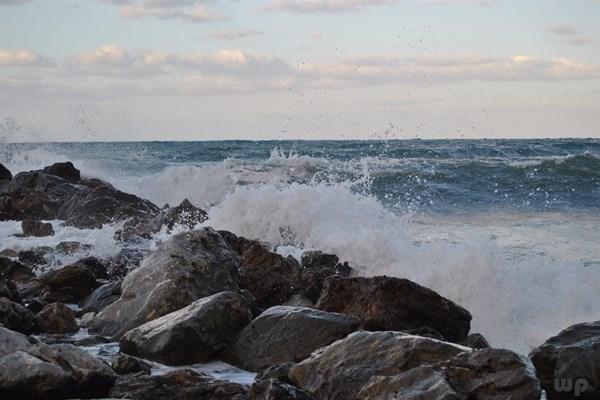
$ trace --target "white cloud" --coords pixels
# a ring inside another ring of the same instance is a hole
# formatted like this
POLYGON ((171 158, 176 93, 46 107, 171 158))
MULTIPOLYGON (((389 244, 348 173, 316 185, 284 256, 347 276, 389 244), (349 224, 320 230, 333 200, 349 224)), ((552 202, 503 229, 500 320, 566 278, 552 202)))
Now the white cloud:
POLYGON ((210 9, 204 5, 202 1, 192 0, 172 0, 174 1, 160 0, 132 1, 108 0, 111 3, 120 5, 120 15, 129 18, 153 17, 165 20, 168 19, 176 19, 191 22, 195 22, 199 23, 216 21, 229 19, 227 17, 210 9))
POLYGON ((271 2, 265 6, 265 9, 270 10, 280 10, 284 11, 308 13, 315 12, 325 12, 330 13, 350 11, 360 9, 368 6, 392 4, 397 3, 397 0, 271 0, 271 2))
POLYGON ((253 36, 262 35, 263 33, 262 31, 255 29, 249 29, 239 30, 233 29, 231 30, 224 30, 210 33, 208 36, 213 39, 222 40, 233 40, 240 39, 253 36))
POLYGON ((22 66, 35 67, 42 67, 53 66, 54 64, 50 59, 28 50, 18 50, 16 51, 0 50, 0 66, 17 66, 24 67, 22 66))

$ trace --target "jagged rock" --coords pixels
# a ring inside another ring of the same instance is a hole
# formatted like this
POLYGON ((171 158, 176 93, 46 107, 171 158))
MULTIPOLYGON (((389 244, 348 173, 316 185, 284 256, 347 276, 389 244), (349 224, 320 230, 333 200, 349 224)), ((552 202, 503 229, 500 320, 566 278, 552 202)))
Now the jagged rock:
POLYGON ((261 380, 276 379, 281 381, 285 383, 292 383, 289 377, 289 372, 294 363, 285 363, 271 366, 259 372, 256 376, 256 381, 261 380))
POLYGON ((248 387, 236 383, 214 379, 208 375, 184 369, 175 371, 162 375, 149 376, 142 373, 127 375, 123 375, 118 378, 110 392, 110 396, 118 398, 128 398, 138 400, 172 399, 183 400, 197 400, 201 399, 220 400, 249 400, 248 387))
POLYGON ((35 330, 35 317, 29 310, 20 304, 3 297, 0 297, 0 323, 6 328, 27 334, 32 334, 35 330))
POLYGON ((22 230, 24 236, 31 236, 38 237, 53 236, 54 234, 54 230, 51 223, 46 223, 39 221, 31 220, 27 219, 22 221, 22 230))
POLYGON ((111 366, 116 373, 120 375, 142 373, 146 375, 150 375, 151 371, 151 367, 149 364, 138 358, 123 354, 121 354, 116 358, 112 361, 111 366))
POLYGON ((0 296, 8 299, 16 303, 22 304, 22 300, 18 289, 14 282, 10 280, 6 279, 2 279, 0 282, 0 296))
POLYGON ((307 392, 287 383, 285 383, 275 379, 269 379, 265 380, 259 380, 255 381, 251 388, 251 396, 252 400, 314 400, 314 397, 307 392))
POLYGON ((54 251, 51 247, 47 246, 40 246, 27 250, 23 250, 18 253, 18 260, 23 263, 29 265, 33 267, 37 267, 46 265, 50 261, 46 258, 54 251))
POLYGON ((242 330, 230 350, 234 361, 244 368, 253 371, 258 371, 270 366, 290 362, 297 362, 306 358, 315 350, 344 337, 358 328, 360 324, 360 320, 354 317, 335 313, 330 313, 308 308, 280 306, 276 306, 266 310, 242 330))
POLYGON ((459 343, 462 344, 462 345, 476 349, 480 349, 489 348, 491 347, 489 343, 483 335, 476 333, 467 336, 464 340, 459 343))
POLYGON ((79 330, 73 311, 68 307, 61 303, 53 303, 46 306, 34 317, 38 328, 42 332, 60 334, 73 333, 79 330))
POLYGON ((59 163, 56 163, 44 168, 43 172, 60 177, 67 180, 76 182, 81 180, 80 171, 70 162, 63 162, 59 163))
POLYGON ((453 342, 459 342, 467 336, 470 328, 471 314, 463 308, 433 291, 408 280, 404 279, 382 276, 367 278, 363 277, 343 278, 335 276, 328 279, 316 307, 323 310, 358 316, 362 321, 362 327, 366 330, 384 330, 405 331, 424 328, 431 328, 441 333, 446 340, 453 342))
POLYGON ((9 258, 0 256, 0 279, 7 279, 16 282, 20 283, 24 283, 29 281, 35 277, 35 275, 32 271, 31 268, 25 265, 18 261, 13 260, 9 258))
POLYGON ((37 281, 41 284, 40 290, 44 299, 50 302, 61 302, 70 303, 79 302, 86 298, 98 285, 96 277, 90 268, 81 264, 72 264, 60 268, 51 270, 40 276, 37 281))
POLYGON ((569 327, 547 341, 530 353, 530 357, 534 364, 543 389, 547 392, 549 400, 577 399, 588 400, 600 398, 600 321, 577 324, 569 327))
POLYGON ((382 400, 389 399, 406 400, 413 399, 418 395, 425 399, 464 400, 472 399, 489 400, 503 399, 520 400, 538 400, 541 396, 541 390, 531 361, 511 351, 502 349, 484 349, 478 351, 462 353, 451 359, 434 365, 418 367, 394 376, 375 376, 362 388, 357 397, 360 400, 382 400))
POLYGON ((177 234, 164 243, 143 262, 142 266, 127 275, 122 284, 122 296, 99 313, 91 327, 103 335, 119 338, 126 332, 140 325, 186 306, 196 300, 223 291, 237 291, 237 268, 239 264, 239 258, 212 228, 205 229, 177 234))
POLYGON ((67 255, 71 255, 77 253, 90 251, 94 247, 91 245, 78 242, 74 241, 62 241, 55 248, 57 252, 67 255))
POLYGON ((83 312, 99 312, 120 298, 122 281, 113 281, 105 284, 95 289, 84 301, 81 306, 83 312))
POLYGON ((358 331, 348 336, 314 352, 310 357, 292 367, 289 373, 291 379, 295 385, 320 399, 341 400, 353 398, 367 381, 376 375, 392 376, 422 365, 434 363, 449 359, 462 352, 472 350, 466 347, 433 339, 389 331, 379 332, 358 331))
POLYGON ((130 272, 139 267, 144 259, 148 255, 148 251, 134 248, 126 248, 119 251, 119 253, 110 260, 107 269, 109 276, 113 279, 122 279, 130 272))
POLYGON ((315 303, 319 298, 325 282, 328 277, 336 275, 343 277, 349 277, 353 269, 346 263, 340 263, 338 257, 332 254, 326 254, 319 251, 310 251, 302 253, 301 261, 302 265, 301 274, 301 280, 302 296, 315 303))
POLYGON ((12 180, 12 174, 5 166, 0 163, 0 181, 8 181, 12 180))
POLYGON ((120 340, 121 351, 134 355, 169 365, 178 365, 191 364, 210 360, 216 356, 230 344, 243 327, 251 321, 252 315, 244 299, 238 294, 231 292, 221 292, 214 295, 198 300, 183 308, 148 322, 126 333, 120 340))
POLYGON ((1 357, 19 350, 25 350, 29 348, 31 344, 26 336, 18 332, 9 329, 2 326, 0 326, 0 357, 1 357))

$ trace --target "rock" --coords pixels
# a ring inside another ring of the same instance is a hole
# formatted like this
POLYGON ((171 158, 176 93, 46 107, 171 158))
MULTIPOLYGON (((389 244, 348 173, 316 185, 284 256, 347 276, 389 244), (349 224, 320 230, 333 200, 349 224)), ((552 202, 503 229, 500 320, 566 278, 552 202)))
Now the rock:
POLYGON ((489 343, 483 335, 476 333, 467 336, 464 340, 460 342, 460 344, 475 349, 480 349, 489 348, 491 347, 489 343))
POLYGON ((18 260, 23 263, 35 267, 43 266, 47 264, 49 259, 45 258, 53 252, 53 248, 46 246, 39 246, 41 247, 36 247, 29 250, 24 250, 19 252, 18 256, 18 260))
POLYGON ((95 289, 84 301, 81 306, 83 312, 99 312, 111 304, 118 300, 121 294, 121 281, 113 281, 105 284, 95 289))
POLYGON ((349 277, 352 271, 347 263, 340 263, 338 257, 332 254, 325 254, 319 251, 309 251, 302 254, 301 284, 303 297, 304 297, 315 303, 319 298, 325 282, 328 277, 336 275, 342 277, 349 277))
POLYGON ((588 400, 600 398, 600 321, 576 324, 571 326, 552 337, 530 353, 530 357, 534 364, 543 389, 547 392, 548 400, 576 399, 588 400))
POLYGON ((53 303, 46 306, 34 317, 38 328, 41 332, 48 333, 61 334, 74 333, 79 330, 75 316, 69 307, 61 303, 53 303))
POLYGON ((8 299, 16 303, 22 304, 22 300, 17 287, 12 280, 4 279, 0 281, 0 296, 8 299))
POLYGON ((60 163, 56 163, 43 169, 43 172, 60 177, 67 180, 76 182, 81 180, 80 171, 74 167, 74 165, 70 162, 64 162, 60 163))
POLYGON ((22 334, 4 327, 0 326, 0 357, 1 357, 19 350, 25 350, 29 348, 31 344, 26 336, 22 334))
POLYGON ((81 316, 79 322, 80 326, 85 327, 87 327, 95 317, 98 314, 95 312, 84 312, 81 316))
POLYGON ((404 279, 382 276, 367 278, 363 277, 343 278, 334 276, 328 279, 325 287, 316 307, 323 310, 358 316, 362 321, 362 327, 366 330, 384 330, 405 331, 423 328, 431 328, 441 333, 446 340, 453 342, 458 342, 466 338, 470 328, 471 314, 463 308, 433 291, 408 280, 404 279))
POLYGON ((330 313, 308 308, 281 306, 276 306, 266 310, 242 330, 231 349, 235 361, 245 369, 253 371, 259 371, 270 366, 290 362, 298 362, 306 358, 315 350, 330 344, 336 340, 343 338, 358 328, 360 324, 360 320, 354 317, 335 313, 330 313))
POLYGON ((314 397, 308 393, 294 386, 275 379, 269 379, 267 380, 261 380, 255 381, 251 388, 251 396, 252 400, 314 400, 314 397))
POLYGON ((364 400, 375 400, 394 399, 403 400, 414 399, 417 394, 427 399, 464 400, 472 399, 491 400, 500 399, 523 400, 538 400, 541 396, 540 384, 535 375, 535 370, 530 360, 511 351, 502 349, 483 349, 478 351, 462 353, 451 359, 434 365, 418 367, 394 376, 375 376, 359 392, 357 399, 364 400))
POLYGON ((5 166, 0 163, 0 181, 8 181, 12 180, 12 174, 5 166))
POLYGON ((73 241, 62 241, 55 247, 56 251, 62 254, 68 255, 72 255, 76 253, 85 252, 89 251, 94 247, 89 244, 84 244, 79 242, 73 241))
POLYGON ((130 375, 123 375, 118 378, 110 392, 110 396, 118 398, 128 398, 138 400, 173 399, 182 400, 198 400, 202 399, 213 400, 249 400, 248 389, 245 385, 215 379, 205 374, 183 369, 174 371, 163 375, 148 376, 141 373, 130 375))
POLYGON ((112 361, 111 366, 112 368, 117 374, 122 375, 140 373, 140 372, 146 375, 150 375, 151 371, 151 367, 149 364, 138 358, 122 354, 121 354, 112 361))
POLYGON ((0 279, 4 280, 8 279, 9 280, 20 283, 24 283, 29 281, 35 277, 35 276, 30 267, 27 266, 18 261, 13 260, 9 258, 0 256, 0 279))
POLYGON ((0 323, 6 328, 27 334, 32 334, 35 330, 35 317, 27 308, 6 298, 2 297, 0 300, 0 323))
POLYGON ((94 275, 96 279, 108 279, 109 277, 106 266, 99 260, 95 257, 85 257, 75 262, 74 265, 80 265, 85 267, 91 271, 94 275))
POLYGON ((244 299, 238 294, 231 292, 221 292, 214 295, 198 300, 183 308, 148 322, 126 333, 120 340, 120 346, 122 352, 170 365, 178 365, 191 364, 211 360, 228 346, 240 331, 251 321, 252 315, 244 299))
POLYGON ((13 258, 18 258, 18 252, 17 252, 14 250, 9 248, 3 249, 5 250, 0 251, 0 256, 4 257, 13 258))
POLYGON ((175 235, 165 242, 143 262, 142 266, 127 275, 122 284, 122 296, 99 313, 91 327, 103 335, 119 338, 126 332, 140 325, 186 306, 196 300, 223 291, 237 291, 237 268, 239 264, 239 257, 227 245, 221 237, 211 227, 175 235))
POLYGON ((119 253, 109 261, 107 270, 111 279, 123 279, 127 274, 140 266, 143 260, 148 254, 148 252, 144 250, 132 248, 126 248, 119 251, 119 253))
POLYGON ((285 383, 292 383, 289 377, 289 372, 294 363, 285 363, 283 364, 274 365, 263 370, 258 373, 255 378, 257 381, 260 380, 276 379, 285 383))
POLYGON ((77 303, 81 301, 91 294, 98 285, 95 274, 87 266, 79 264, 72 264, 60 268, 51 270, 42 275, 38 278, 38 282, 42 285, 41 289, 42 297, 49 302, 54 302, 77 303))
POLYGON ((27 219, 22 221, 22 230, 24 236, 30 236, 39 237, 52 236, 54 235, 54 231, 51 223, 44 223, 44 222, 27 219))
POLYGON ((48 302, 43 299, 39 297, 36 297, 29 299, 26 305, 26 308, 32 312, 34 314, 36 314, 42 310, 48 303, 48 302))
POLYGON ((297 307, 301 307, 314 308, 314 302, 304 297, 300 294, 295 294, 287 301, 282 305, 286 306, 297 307))
POLYGON ((389 376, 396 375, 421 365, 435 363, 452 358, 462 352, 472 350, 466 347, 433 339, 389 331, 377 332, 359 331, 314 352, 310 357, 292 367, 289 373, 291 379, 295 385, 320 399, 340 400, 353 398, 367 381, 376 375, 389 376))

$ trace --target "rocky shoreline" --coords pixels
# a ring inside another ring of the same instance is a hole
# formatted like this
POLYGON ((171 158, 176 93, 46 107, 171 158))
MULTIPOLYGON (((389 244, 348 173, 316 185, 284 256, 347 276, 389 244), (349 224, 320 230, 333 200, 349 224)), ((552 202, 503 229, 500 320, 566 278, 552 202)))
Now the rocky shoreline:
POLYGON ((65 241, 56 246, 15 251, 0 244, 0 399, 27 399, 120 398, 125 399, 310 399, 414 400, 486 399, 539 400, 544 390, 548 399, 600 399, 600 322, 581 323, 565 329, 525 356, 490 346, 480 334, 470 332, 471 313, 459 305, 433 291, 408 280, 384 276, 362 277, 332 254, 305 251, 300 260, 275 253, 267 244, 207 227, 195 229, 210 216, 187 201, 176 207, 159 207, 139 197, 119 191, 107 182, 84 178, 70 161, 14 175, 0 164, 0 221, 22 221, 22 236, 46 237, 55 234, 49 220, 62 220, 65 225, 80 228, 101 228, 104 224, 121 222, 122 227, 114 236, 122 243, 134 243, 162 231, 180 230, 150 253, 131 247, 110 260, 87 257, 70 264, 43 270, 48 254, 74 252, 87 244, 65 241), (216 378, 187 366, 219 360, 257 375, 251 384, 216 378), (114 342, 115 352, 101 357, 89 351, 90 346, 114 342), (153 365, 176 367, 169 372, 156 374, 153 365))

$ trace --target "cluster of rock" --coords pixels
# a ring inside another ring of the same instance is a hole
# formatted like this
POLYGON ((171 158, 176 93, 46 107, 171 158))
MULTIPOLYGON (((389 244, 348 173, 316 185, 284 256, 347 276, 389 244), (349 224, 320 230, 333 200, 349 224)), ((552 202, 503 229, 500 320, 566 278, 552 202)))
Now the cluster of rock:
POLYGON ((356 277, 351 267, 333 255, 307 251, 300 260, 275 253, 263 243, 211 228, 193 229, 207 215, 185 201, 180 207, 160 209, 147 201, 119 192, 104 182, 83 179, 70 163, 0 179, 0 216, 5 219, 38 220, 60 218, 70 225, 89 227, 127 217, 121 236, 125 240, 181 225, 191 229, 173 236, 142 260, 138 268, 118 274, 111 273, 111 260, 86 259, 36 276, 31 267, 17 256, 0 258, 0 399, 126 398, 131 399, 270 399, 457 400, 486 399, 539 400, 544 389, 549 399, 583 398, 600 399, 600 322, 575 325, 546 342, 526 357, 505 349, 493 349, 481 335, 470 333, 471 313, 433 291, 408 280, 384 276, 356 277), (218 359, 257 374, 251 386, 222 380, 183 367, 165 374, 151 374, 151 367, 143 359, 171 366, 184 366, 218 359), (108 364, 78 347, 79 342, 63 343, 82 326, 96 335, 89 340, 118 340, 121 352, 108 364), (75 313, 66 304, 78 303, 82 309, 75 313))

